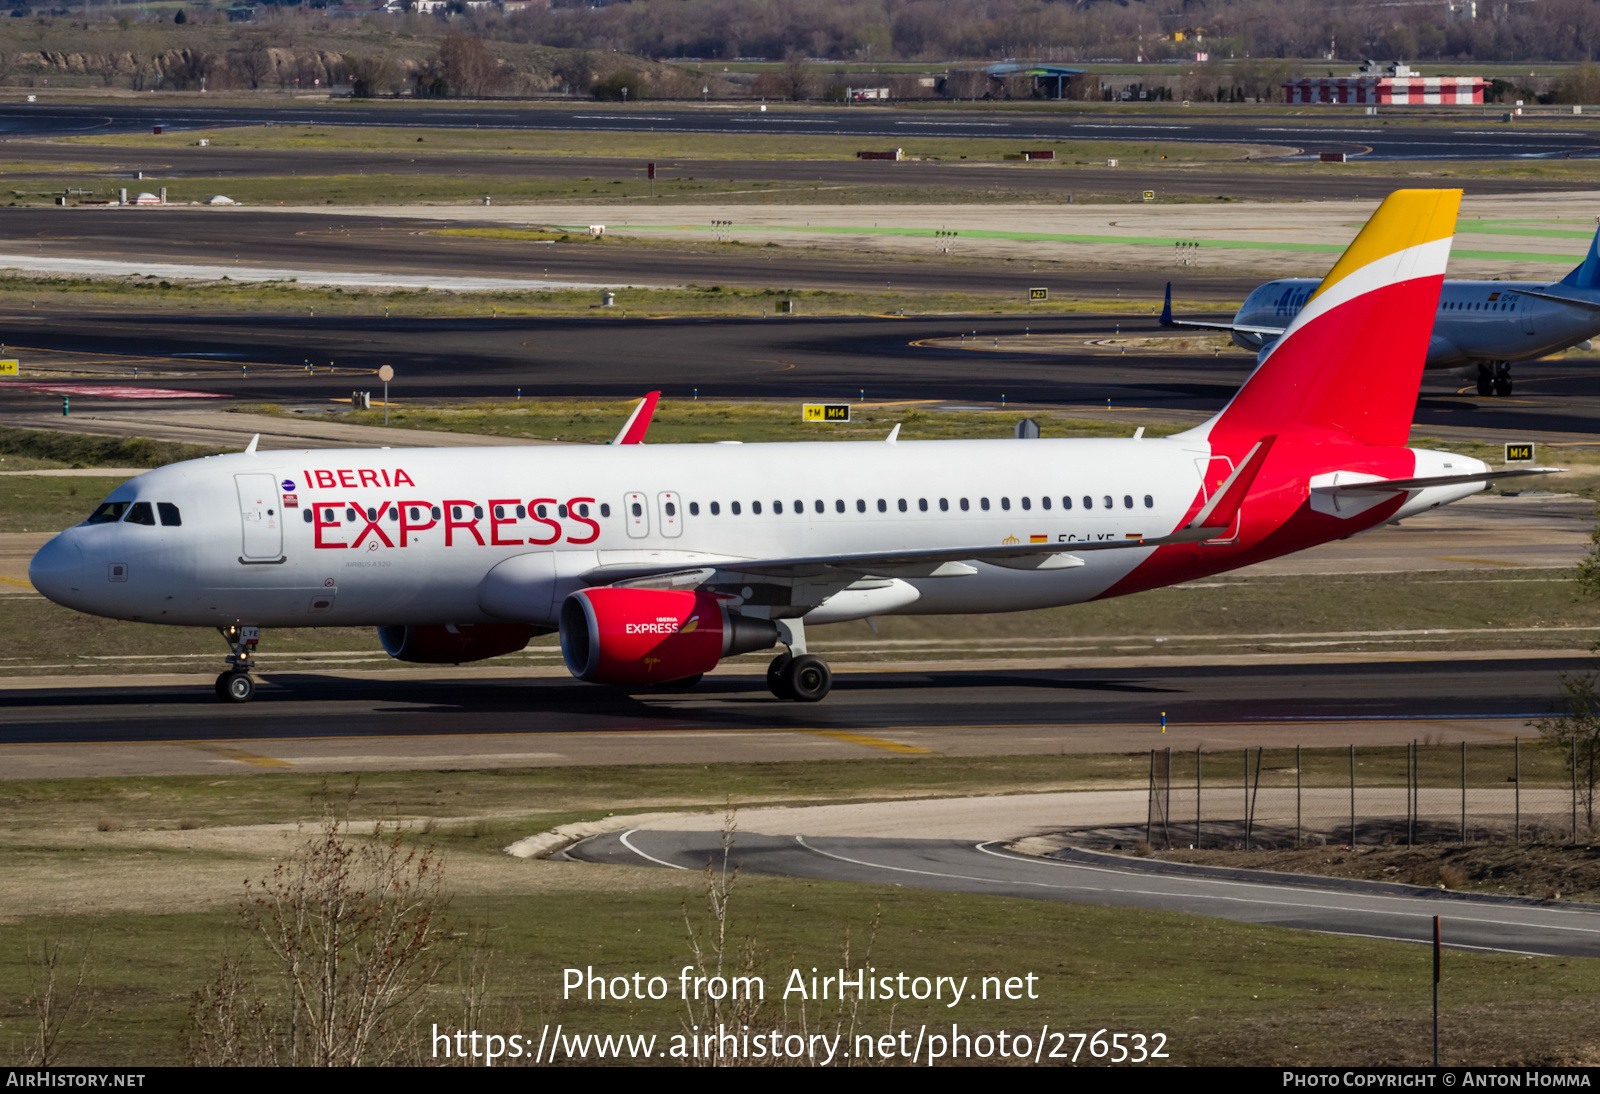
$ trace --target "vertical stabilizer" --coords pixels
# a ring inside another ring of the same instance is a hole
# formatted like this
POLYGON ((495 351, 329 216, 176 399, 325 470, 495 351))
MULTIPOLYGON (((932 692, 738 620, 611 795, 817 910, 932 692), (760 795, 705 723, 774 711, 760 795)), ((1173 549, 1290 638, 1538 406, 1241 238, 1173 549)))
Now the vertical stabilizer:
POLYGON ((1408 438, 1460 202, 1461 190, 1401 190, 1387 197, 1279 338, 1263 352, 1259 366, 1227 407, 1195 432, 1209 437, 1215 451, 1244 453, 1265 434, 1299 430, 1340 432, 1365 445, 1404 445, 1408 438))
POLYGON ((1597 228, 1596 235, 1591 241, 1587 254, 1583 262, 1562 279, 1560 284, 1586 289, 1600 289, 1600 228, 1597 228))

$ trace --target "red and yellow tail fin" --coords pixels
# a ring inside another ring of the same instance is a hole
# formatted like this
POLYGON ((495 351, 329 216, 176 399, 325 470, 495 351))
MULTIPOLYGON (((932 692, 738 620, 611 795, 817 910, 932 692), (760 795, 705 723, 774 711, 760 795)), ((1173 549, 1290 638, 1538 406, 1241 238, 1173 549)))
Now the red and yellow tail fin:
POLYGON ((1341 432, 1364 444, 1404 445, 1408 438, 1461 198, 1461 190, 1403 190, 1390 194, 1336 263, 1230 404, 1205 427, 1216 451, 1246 450, 1265 434, 1298 428, 1341 432))

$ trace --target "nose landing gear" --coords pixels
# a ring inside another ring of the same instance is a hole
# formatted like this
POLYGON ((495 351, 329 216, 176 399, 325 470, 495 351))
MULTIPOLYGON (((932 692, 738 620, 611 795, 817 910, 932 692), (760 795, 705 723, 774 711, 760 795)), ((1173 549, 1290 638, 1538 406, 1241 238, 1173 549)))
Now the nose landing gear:
POLYGON ((215 683, 215 693, 219 699, 236 703, 248 702, 253 698, 255 683, 251 675, 255 663, 250 656, 259 641, 260 631, 258 627, 234 625, 218 629, 233 652, 225 659, 231 667, 219 675, 215 683))

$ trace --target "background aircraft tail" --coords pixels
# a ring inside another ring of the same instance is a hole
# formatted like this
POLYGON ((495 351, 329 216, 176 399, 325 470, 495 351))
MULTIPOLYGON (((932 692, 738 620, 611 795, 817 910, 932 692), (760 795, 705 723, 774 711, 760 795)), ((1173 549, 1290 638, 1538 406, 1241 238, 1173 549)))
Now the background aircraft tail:
POLYGON ((1221 413, 1196 431, 1210 439, 1214 451, 1242 454, 1268 433, 1335 431, 1364 444, 1403 446, 1408 438, 1461 198, 1461 190, 1401 190, 1388 196, 1283 333, 1263 354, 1255 372, 1221 413))
POLYGON ((1600 289, 1600 228, 1597 228, 1596 235, 1591 241, 1587 254, 1583 262, 1561 279, 1560 284, 1583 289, 1600 289))

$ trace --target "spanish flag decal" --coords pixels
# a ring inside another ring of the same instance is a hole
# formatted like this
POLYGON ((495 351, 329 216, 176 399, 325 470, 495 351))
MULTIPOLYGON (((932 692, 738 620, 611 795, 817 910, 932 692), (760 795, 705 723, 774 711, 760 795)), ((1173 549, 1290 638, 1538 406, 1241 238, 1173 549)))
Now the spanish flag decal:
POLYGON ((1045 543, 1049 541, 1049 537, 1046 535, 1030 535, 1030 543, 1045 543))

